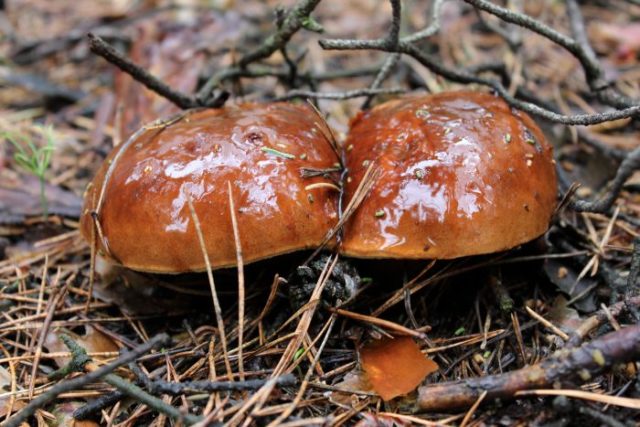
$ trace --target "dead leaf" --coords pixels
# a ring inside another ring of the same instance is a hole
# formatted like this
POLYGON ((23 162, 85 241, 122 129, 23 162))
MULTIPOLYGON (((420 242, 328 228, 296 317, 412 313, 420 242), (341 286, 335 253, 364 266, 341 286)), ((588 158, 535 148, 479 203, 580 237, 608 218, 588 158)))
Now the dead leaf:
MULTIPOLYGON (((10 372, 6 369, 0 365, 0 392, 4 393, 10 391, 11 387, 11 376, 10 372)), ((10 396, 5 398, 0 398, 0 418, 4 418, 7 414, 9 410, 10 396)), ((22 409, 27 404, 23 401, 16 400, 13 404, 11 411, 13 413, 18 411, 22 409)))
MULTIPOLYGON (((85 334, 81 336, 69 331, 58 330, 49 332, 45 339, 44 346, 49 353, 68 352, 68 348, 64 344, 58 337, 63 333, 68 335, 89 353, 104 353, 119 352, 119 346, 108 336, 90 326, 85 326, 85 334)), ((60 367, 66 365, 70 359, 69 357, 59 357, 54 359, 55 363, 60 367)), ((98 360, 101 357, 93 357, 98 360)))
POLYGON ((584 321, 576 310, 567 306, 567 299, 559 294, 554 300, 551 308, 546 315, 548 319, 566 333, 573 333, 584 321))
POLYGON ((204 301, 210 301, 210 294, 207 288, 200 287, 178 286, 167 284, 154 275, 147 275, 124 268, 105 264, 99 256, 96 262, 96 268, 101 278, 94 283, 93 296, 99 300, 117 306, 121 311, 130 315, 151 315, 160 314, 167 315, 190 312, 195 306, 204 301), (206 300, 202 298, 209 296, 206 300))
MULTIPOLYGON (((9 398, 0 399, 0 417, 5 418, 8 414, 10 400, 9 398)), ((25 401, 19 400, 15 400, 11 409, 11 413, 15 413, 21 410, 27 405, 25 401)))
POLYGON ((0 366, 0 388, 2 388, 3 389, 11 384, 11 377, 10 372, 6 369, 4 367, 0 366))
POLYGON ((334 384, 335 387, 341 390, 331 392, 329 399, 332 403, 347 406, 353 406, 354 394, 357 393, 372 393, 375 392, 363 371, 353 371, 346 374, 341 382, 334 384))
POLYGON ((96 422, 88 420, 76 420, 73 416, 74 411, 85 404, 81 402, 65 402, 55 406, 51 412, 55 416, 55 420, 48 424, 52 427, 96 427, 100 426, 96 422))
POLYGON ((384 339, 370 344, 361 350, 360 354, 363 368, 375 391, 386 401, 413 391, 427 375, 439 369, 437 364, 424 356, 412 338, 408 337, 397 337, 393 339, 384 339))
MULTIPOLYGON (((40 191, 38 178, 28 175, 22 175, 13 179, 3 174, 0 178, 2 182, 0 186, 0 224, 21 224, 27 217, 42 216, 42 208, 39 191, 40 191)), ((82 206, 82 198, 69 191, 58 186, 47 183, 45 192, 48 203, 48 210, 50 214, 74 218, 79 218, 82 206)))
POLYGON ((395 418, 388 415, 384 415, 368 413, 363 413, 363 419, 356 423, 354 427, 402 427, 409 426, 412 424, 410 422, 395 418))
POLYGON ((546 259, 543 266, 545 272, 550 281, 556 285, 561 290, 572 298, 582 295, 582 297, 573 303, 573 306, 582 312, 589 313, 597 309, 594 291, 593 293, 586 290, 593 287, 597 282, 594 278, 588 277, 582 278, 576 285, 576 281, 578 276, 578 272, 574 270, 572 265, 563 260, 553 259, 546 259))

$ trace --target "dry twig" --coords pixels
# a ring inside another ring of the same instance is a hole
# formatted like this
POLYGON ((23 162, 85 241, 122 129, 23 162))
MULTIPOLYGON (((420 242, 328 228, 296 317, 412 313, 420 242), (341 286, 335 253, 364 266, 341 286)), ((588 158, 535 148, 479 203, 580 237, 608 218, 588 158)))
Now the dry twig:
POLYGON ((483 392, 487 393, 486 399, 491 400, 498 398, 504 399, 513 398, 518 391, 549 387, 556 382, 562 382, 577 378, 585 382, 616 364, 640 359, 640 325, 634 325, 598 338, 576 349, 560 351, 553 356, 537 364, 507 373, 432 385, 420 388, 418 404, 419 410, 442 411, 467 407, 475 402, 483 392))

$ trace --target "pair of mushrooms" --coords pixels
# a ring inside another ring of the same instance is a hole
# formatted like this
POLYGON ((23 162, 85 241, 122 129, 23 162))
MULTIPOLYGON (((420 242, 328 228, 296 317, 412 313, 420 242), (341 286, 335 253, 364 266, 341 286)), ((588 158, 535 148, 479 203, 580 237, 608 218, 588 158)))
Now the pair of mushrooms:
POLYGON ((204 270, 205 264, 190 205, 198 217, 212 268, 235 266, 236 260, 229 191, 233 199, 243 255, 246 263, 300 250, 317 248, 338 222, 339 190, 330 177, 344 158, 348 172, 344 184, 344 206, 349 205, 365 175, 373 178, 360 204, 344 225, 340 252, 348 256, 366 258, 445 259, 507 250, 545 233, 556 202, 556 177, 551 148, 530 116, 512 110, 503 100, 490 94, 466 91, 400 98, 381 105, 355 118, 343 147, 337 146, 326 123, 310 106, 285 103, 232 105, 216 110, 192 110, 171 120, 144 127, 111 153, 87 191, 81 226, 85 238, 96 241, 98 252, 108 260, 137 271, 160 273, 178 273, 204 270))

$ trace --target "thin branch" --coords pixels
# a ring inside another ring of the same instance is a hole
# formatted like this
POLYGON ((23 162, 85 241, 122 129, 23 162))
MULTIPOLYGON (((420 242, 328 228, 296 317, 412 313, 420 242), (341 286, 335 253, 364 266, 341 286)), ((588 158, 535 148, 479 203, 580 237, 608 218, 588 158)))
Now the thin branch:
POLYGON ((413 34, 403 38, 403 41, 413 43, 424 39, 430 37, 440 31, 441 26, 440 15, 441 10, 443 5, 446 0, 437 0, 432 4, 431 17, 431 21, 430 25, 423 30, 417 32, 413 34))
POLYGON ((201 418, 191 414, 181 412, 178 408, 174 407, 160 399, 151 395, 139 387, 114 374, 109 374, 103 377, 105 382, 113 386, 136 401, 141 403, 158 412, 169 416, 175 420, 183 421, 188 425, 197 423, 201 418))
MULTIPOLYGON (((450 80, 460 83, 474 83, 487 86, 493 89, 509 104, 513 107, 556 123, 568 125, 591 125, 640 115, 640 104, 625 109, 596 114, 564 115, 556 113, 529 102, 522 101, 510 95, 505 87, 498 81, 477 76, 461 71, 447 67, 434 57, 429 55, 410 43, 400 41, 397 47, 397 51, 413 57, 430 70, 450 80)), ((385 44, 384 39, 372 40, 335 40, 320 40, 320 44, 324 49, 345 50, 375 50, 390 51, 385 44)))
MULTIPOLYGON (((199 421, 199 417, 189 414, 185 414, 178 409, 158 398, 149 394, 136 385, 114 374, 108 374, 103 377, 103 381, 111 385, 124 394, 160 413, 165 414, 176 420, 180 420, 189 424, 193 424, 199 421)), ((88 356, 85 350, 68 336, 64 335, 60 337, 72 354, 72 359, 70 363, 50 376, 63 374, 68 374, 70 370, 92 372, 100 369, 88 356)))
MULTIPOLYGON (((211 89, 207 91, 209 92, 220 86, 224 81, 231 80, 236 80, 240 78, 255 78, 274 77, 280 80, 286 80, 290 78, 291 73, 289 68, 264 66, 254 64, 249 67, 241 68, 236 66, 222 69, 213 74, 207 82, 211 89)), ((351 78, 372 75, 376 74, 383 64, 381 63, 359 68, 340 70, 334 70, 316 74, 309 72, 299 72, 296 77, 299 82, 304 84, 311 85, 316 83, 344 78, 351 78)))
MULTIPOLYGON (((296 32, 302 28, 309 22, 311 14, 321 0, 302 0, 292 9, 288 13, 275 33, 270 36, 257 48, 243 55, 238 62, 238 67, 243 70, 250 64, 269 57, 275 52, 281 49, 286 45, 296 32)), ((206 103, 210 97, 213 90, 218 84, 221 79, 219 74, 214 74, 203 86, 198 92, 196 96, 200 103, 206 103)))
POLYGON ((77 420, 85 420, 91 418, 94 414, 107 407, 112 406, 126 397, 126 395, 119 391, 115 391, 103 395, 89 402, 85 405, 77 409, 73 413, 73 417, 77 420))
POLYGON ((605 335, 568 352, 559 352, 540 363, 502 374, 442 383, 419 388, 418 406, 420 410, 437 411, 446 411, 451 409, 468 407, 474 403, 483 392, 487 392, 487 399, 504 399, 513 398, 518 391, 545 387, 574 378, 579 378, 585 381, 617 364, 637 360, 640 356, 640 325, 635 325, 605 335))
POLYGON ((405 90, 401 88, 385 88, 381 89, 360 89, 341 92, 316 92, 304 90, 291 90, 284 95, 276 99, 279 100, 286 100, 296 98, 307 98, 322 99, 341 100, 360 97, 383 94, 397 94, 405 92, 405 90))
POLYGON ((606 194, 602 199, 594 201, 585 201, 581 200, 573 202, 572 207, 575 210, 581 212, 588 212, 605 213, 610 209, 620 193, 625 183, 631 176, 634 172, 640 169, 640 146, 629 153, 619 167, 614 178, 609 185, 609 189, 606 194))
POLYGON ((89 45, 92 52, 102 57, 128 74, 137 81, 143 84, 149 89, 168 99, 176 105, 183 109, 193 108, 200 105, 195 98, 180 92, 174 90, 154 76, 125 57, 118 52, 101 38, 91 33, 86 36, 89 38, 89 45))
POLYGON ((585 129, 578 129, 578 135, 580 142, 581 142, 594 148, 599 151, 607 157, 609 157, 618 161, 622 161, 628 156, 629 152, 615 147, 605 143, 601 141, 593 134, 589 132, 585 129))
MULTIPOLYGON (((630 265, 629 274, 627 278, 624 296, 624 301, 626 302, 639 295, 637 280, 640 274, 640 237, 636 237, 633 242, 633 250, 630 265)), ((625 304, 636 323, 640 322, 640 310, 631 304, 625 304)))
MULTIPOLYGON (((148 376, 134 363, 130 363, 129 367, 136 377, 136 381, 139 385, 144 386, 152 395, 161 395, 165 394, 173 396, 178 396, 187 393, 199 393, 206 392, 210 393, 226 391, 233 392, 252 390, 258 389, 265 385, 268 380, 262 379, 256 379, 240 381, 198 381, 170 382, 158 379, 152 379, 148 376)), ((124 398, 126 394, 120 391, 116 391, 105 395, 97 399, 78 409, 74 413, 74 418, 79 420, 86 419, 96 412, 106 407, 111 406, 124 398)), ((296 377, 292 374, 285 374, 275 378, 275 386, 283 387, 292 386, 297 383, 296 377)))
POLYGON ((243 56, 238 63, 241 68, 246 66, 251 63, 267 58, 272 54, 287 44, 293 35, 304 26, 305 22, 321 0, 302 0, 288 13, 281 26, 276 33, 268 37, 261 46, 243 56))
POLYGON ((581 50, 584 52, 584 57, 588 60, 585 62, 581 61, 589 85, 595 92, 597 98, 604 103, 619 108, 625 108, 639 103, 640 101, 632 99, 620 93, 612 88, 605 79, 605 73, 602 66, 598 60, 597 56, 590 43, 587 34, 583 17, 578 4, 575 0, 566 0, 566 7, 572 33, 581 50))
POLYGON ((512 51, 516 51, 522 44, 522 38, 520 33, 512 33, 506 28, 501 27, 499 23, 495 23, 491 21, 486 20, 479 9, 474 9, 480 22, 488 29, 494 32, 504 39, 507 43, 512 51))
MULTIPOLYGON (((210 381, 202 380, 198 381, 170 382, 158 379, 151 379, 138 367, 132 364, 130 367, 140 383, 153 394, 157 395, 166 394, 176 396, 187 393, 214 392, 228 391, 235 392, 239 391, 256 390, 264 386, 268 380, 262 379, 258 379, 234 381, 210 381)), ((285 386, 291 386, 296 384, 297 380, 293 374, 285 374, 275 378, 275 385, 280 387, 285 386)))
POLYGON ((627 288, 632 289, 636 287, 638 278, 640 274, 640 237, 636 237, 633 242, 633 248, 632 257, 631 261, 629 274, 627 280, 627 288))
POLYGON ((570 0, 566 1, 567 13, 574 38, 569 37, 526 15, 518 13, 496 5, 486 0, 463 0, 473 6, 495 15, 507 22, 514 23, 537 33, 563 47, 578 59, 584 71, 587 83, 601 102, 617 108, 626 108, 636 106, 640 101, 629 98, 612 89, 610 82, 606 80, 604 70, 590 44, 585 30, 584 21, 576 0, 570 0))
POLYGON ((596 63, 595 68, 590 56, 580 43, 568 36, 559 32, 543 23, 523 14, 518 13, 494 4, 486 0, 463 0, 468 4, 492 14, 507 22, 515 24, 528 29, 546 38, 563 47, 575 56, 581 63, 587 76, 587 80, 594 83, 594 88, 601 89, 608 84, 602 80, 602 73, 596 63))
POLYGON ((111 363, 107 364, 92 372, 69 380, 60 382, 45 392, 34 399, 18 413, 5 422, 4 427, 18 427, 30 417, 38 409, 43 407, 61 394, 81 388, 86 385, 99 380, 121 366, 125 365, 156 347, 168 344, 170 340, 167 334, 159 334, 140 346, 124 354, 111 363))
MULTIPOLYGON (((401 54, 397 53, 393 53, 388 57, 377 75, 372 83, 369 87, 369 90, 375 90, 379 89, 382 84, 396 66, 401 58, 401 54)), ((369 95, 363 104, 362 103, 361 109, 365 110, 369 108, 372 101, 375 95, 369 95)))
POLYGON ((396 46, 399 41, 399 37, 401 17, 401 0, 390 0, 391 5, 392 9, 392 21, 390 30, 388 35, 387 40, 389 44, 392 48, 396 46))

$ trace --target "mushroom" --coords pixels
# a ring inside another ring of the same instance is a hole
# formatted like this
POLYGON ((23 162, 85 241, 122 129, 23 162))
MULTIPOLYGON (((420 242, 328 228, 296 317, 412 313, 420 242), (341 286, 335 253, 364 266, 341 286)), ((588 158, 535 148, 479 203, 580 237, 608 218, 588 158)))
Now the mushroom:
POLYGON ((345 255, 364 258, 447 259, 506 250, 533 239, 546 232, 556 204, 556 177, 552 149, 532 119, 522 112, 514 111, 500 98, 486 93, 463 91, 403 98, 390 101, 362 114, 353 121, 345 145, 349 175, 345 184, 346 199, 352 198, 369 164, 374 161, 379 171, 369 193, 346 224, 342 250, 345 255))
POLYGON ((337 193, 334 186, 323 175, 303 177, 300 169, 334 170, 340 158, 325 121, 308 105, 273 103, 268 105, 244 104, 213 110, 190 110, 170 120, 144 127, 112 152, 88 188, 80 228, 87 241, 95 240, 99 254, 107 260, 136 271, 158 273, 179 273, 205 270, 204 258, 190 207, 190 201, 201 225, 201 232, 212 268, 228 267, 237 264, 228 188, 230 182, 243 255, 245 263, 299 250, 317 247, 337 220, 337 193))

